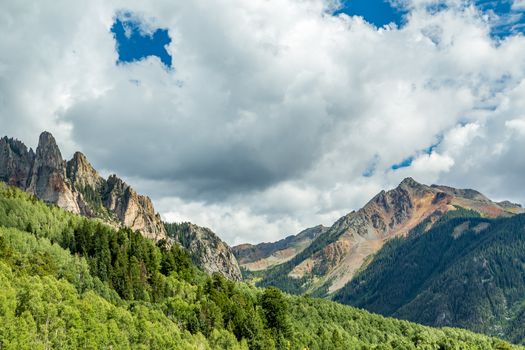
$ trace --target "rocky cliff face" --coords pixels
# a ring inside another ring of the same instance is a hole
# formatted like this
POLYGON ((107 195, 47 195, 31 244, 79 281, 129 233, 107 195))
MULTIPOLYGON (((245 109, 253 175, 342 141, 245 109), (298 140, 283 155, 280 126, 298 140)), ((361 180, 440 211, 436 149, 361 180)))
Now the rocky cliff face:
POLYGON ((111 175, 105 184, 102 195, 102 200, 105 208, 116 215, 119 220, 126 226, 134 229, 147 228, 143 235, 153 239, 158 240, 166 237, 164 226, 159 215, 155 213, 152 201, 149 197, 143 196, 138 194, 128 185, 115 175, 111 175))
MULTIPOLYGON (((331 294, 344 286, 364 264, 370 256, 379 250, 387 240, 393 237, 405 235, 418 224, 425 222, 428 230, 436 220, 448 211, 455 210, 457 206, 478 211, 488 217, 508 216, 523 211, 519 206, 506 203, 500 204, 493 202, 479 192, 472 190, 460 190, 442 186, 428 186, 418 183, 411 178, 406 178, 396 189, 380 192, 360 210, 348 214, 338 220, 325 232, 317 237, 310 245, 294 258, 288 262, 269 270, 263 282, 264 285, 270 285, 287 278, 301 281, 301 287, 295 291, 316 293, 320 295, 331 294)), ((294 284, 289 280, 288 285, 294 284)), ((286 289, 284 284, 279 286, 286 289)))
POLYGON ((33 150, 28 150, 26 146, 20 141, 4 137, 0 139, 0 181, 6 182, 10 185, 22 188, 26 188, 29 178, 31 169, 35 156, 33 150))
POLYGON ((187 249, 195 264, 200 267, 206 272, 210 274, 217 272, 222 274, 227 278, 236 281, 242 280, 242 274, 236 258, 231 248, 224 242, 213 232, 207 228, 202 227, 189 223, 182 223, 180 224, 165 224, 168 236, 187 249))
POLYGON ((32 164, 30 175, 26 190, 42 200, 51 203, 55 204, 62 208, 80 215, 80 203, 82 200, 79 195, 73 188, 70 181, 66 178, 66 163, 63 159, 54 138, 50 133, 44 132, 40 136, 35 158, 32 164))
POLYGON ((241 266, 252 271, 262 270, 275 265, 281 264, 291 259, 308 247, 312 241, 329 228, 319 224, 318 226, 306 229, 302 231, 297 235, 293 235, 279 241, 271 243, 261 243, 256 245, 248 244, 244 244, 233 247, 232 249, 241 266))
POLYGON ((71 181, 75 188, 82 189, 90 187, 92 189, 96 191, 100 191, 104 186, 105 181, 98 173, 89 162, 85 155, 80 152, 75 152, 72 159, 67 162, 67 178, 71 181))
POLYGON ((142 232, 147 237, 157 240, 166 238, 166 233, 159 215, 155 213, 151 200, 147 197, 139 195, 119 178, 113 175, 106 181, 97 172, 82 153, 77 152, 69 162, 64 161, 54 138, 50 133, 44 132, 40 136, 36 152, 29 150, 22 142, 5 137, 0 140, 0 180, 9 184, 23 189, 33 194, 40 199, 77 214, 99 218, 114 224, 120 224, 142 232))

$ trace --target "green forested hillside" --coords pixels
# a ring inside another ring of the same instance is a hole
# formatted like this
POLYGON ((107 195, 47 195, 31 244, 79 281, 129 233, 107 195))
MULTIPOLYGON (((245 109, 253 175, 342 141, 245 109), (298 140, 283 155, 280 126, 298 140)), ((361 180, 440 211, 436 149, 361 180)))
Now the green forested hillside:
POLYGON ((126 229, 116 230, 94 221, 72 215, 57 208, 49 207, 20 191, 0 184, 0 349, 287 349, 500 349, 519 348, 499 340, 457 329, 434 329, 373 314, 324 300, 286 295, 274 288, 260 289, 241 283, 231 282, 219 275, 207 276, 197 269, 182 248, 161 242, 157 245, 138 234, 126 229))
POLYGON ((425 233, 421 231, 422 225, 407 237, 392 240, 377 254, 368 266, 335 296, 335 300, 364 308, 370 311, 435 326, 454 326, 503 337, 518 343, 525 343, 525 215, 518 215, 510 218, 492 219, 481 218, 469 211, 459 210, 447 215, 429 231, 425 233))

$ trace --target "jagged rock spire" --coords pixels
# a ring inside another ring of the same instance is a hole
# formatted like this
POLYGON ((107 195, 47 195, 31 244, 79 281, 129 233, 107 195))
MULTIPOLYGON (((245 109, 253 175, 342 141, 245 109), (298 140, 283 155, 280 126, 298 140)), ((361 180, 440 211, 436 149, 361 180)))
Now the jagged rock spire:
POLYGON ((40 160, 44 162, 48 165, 54 165, 58 168, 62 168, 64 164, 60 150, 57 144, 55 139, 51 133, 45 131, 40 134, 38 146, 36 152, 36 157, 40 160))
POLYGON ((66 177, 66 165, 64 160, 53 136, 48 132, 43 132, 40 137, 27 188, 28 192, 32 193, 39 198, 47 202, 56 204, 61 207, 76 214, 80 214, 80 208, 77 197, 66 177))
POLYGON ((79 152, 75 152, 72 159, 67 162, 67 176, 71 181, 76 188, 79 189, 85 188, 89 186, 94 190, 99 190, 103 184, 104 180, 93 167, 90 163, 87 158, 83 153, 79 152))

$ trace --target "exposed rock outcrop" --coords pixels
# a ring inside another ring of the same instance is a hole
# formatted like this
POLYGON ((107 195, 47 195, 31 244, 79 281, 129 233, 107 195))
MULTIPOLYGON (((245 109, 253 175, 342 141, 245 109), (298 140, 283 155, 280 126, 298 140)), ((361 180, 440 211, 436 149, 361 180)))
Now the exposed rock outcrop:
POLYGON ((195 264, 200 267, 206 272, 210 274, 217 272, 222 274, 227 278, 231 280, 238 281, 242 280, 242 274, 236 258, 231 248, 209 229, 189 223, 182 223, 180 224, 165 224, 168 236, 187 249, 195 264))
POLYGON ((67 176, 75 187, 75 188, 80 189, 89 187, 95 191, 99 191, 103 188, 105 181, 92 166, 84 154, 80 152, 75 152, 72 159, 67 162, 67 176))
POLYGON ((508 210, 512 210, 512 211, 516 210, 520 211, 522 209, 522 205, 517 203, 513 203, 509 201, 505 200, 505 201, 498 202, 497 204, 501 207, 508 210))
POLYGON ((10 185, 22 188, 26 188, 35 156, 32 149, 28 150, 26 146, 21 141, 4 137, 0 139, 0 181, 6 182, 10 185))
POLYGON ((40 135, 39 141, 26 190, 44 201, 58 205, 58 206, 74 213, 80 214, 79 199, 79 194, 75 193, 71 185, 66 176, 66 164, 62 157, 59 149, 53 136, 49 132, 45 132, 40 135))
POLYGON ((158 240, 166 237, 164 226, 159 215, 155 213, 152 201, 149 197, 139 195, 128 185, 115 175, 111 175, 106 182, 102 196, 102 200, 104 205, 110 212, 115 214, 124 225, 133 229, 142 231, 148 238, 158 240))

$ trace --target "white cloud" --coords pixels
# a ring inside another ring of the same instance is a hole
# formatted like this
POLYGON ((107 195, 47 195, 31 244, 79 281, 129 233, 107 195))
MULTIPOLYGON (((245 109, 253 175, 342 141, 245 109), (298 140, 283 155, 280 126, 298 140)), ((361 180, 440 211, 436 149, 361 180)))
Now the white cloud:
POLYGON ((512 9, 517 10, 524 10, 525 8, 525 0, 514 0, 512 4, 512 9))
POLYGON ((376 192, 410 175, 420 180, 476 188, 494 197, 525 201, 516 191, 525 168, 518 150, 525 146, 523 130, 525 37, 510 37, 496 45, 490 37, 488 21, 474 9, 452 1, 449 9, 432 15, 424 10, 429 1, 413 1, 408 23, 401 29, 376 29, 361 19, 327 14, 337 1, 307 0, 221 0, 211 6, 206 1, 91 1, 80 5, 64 1, 10 1, 0 3, 0 31, 10 34, 0 38, 0 123, 3 133, 23 139, 34 147, 38 133, 44 129, 54 132, 67 155, 80 148, 98 168, 116 171, 141 191, 151 195, 167 220, 189 220, 211 227, 231 242, 272 240, 318 223, 329 224, 343 214, 362 205, 376 192), (148 26, 167 28, 172 39, 169 48, 175 69, 166 71, 157 58, 116 66, 115 42, 108 31, 118 10, 129 10, 148 20, 148 26), (391 166, 410 156, 416 157, 411 166, 392 172, 391 166), (421 151, 442 140, 430 156, 421 151))
POLYGON ((218 205, 214 204, 210 205, 200 202, 187 202, 175 197, 161 199, 157 203, 160 208, 165 209, 163 216, 163 220, 178 222, 190 221, 202 226, 212 228, 221 238, 226 240, 233 245, 245 243, 248 236, 253 242, 272 241, 279 240, 285 234, 294 234, 302 229, 302 223, 290 216, 276 217, 268 217, 268 215, 254 213, 247 205, 218 205))
POLYGON ((525 135, 525 119, 511 119, 513 120, 506 121, 505 124, 507 127, 520 133, 524 135, 525 135))

